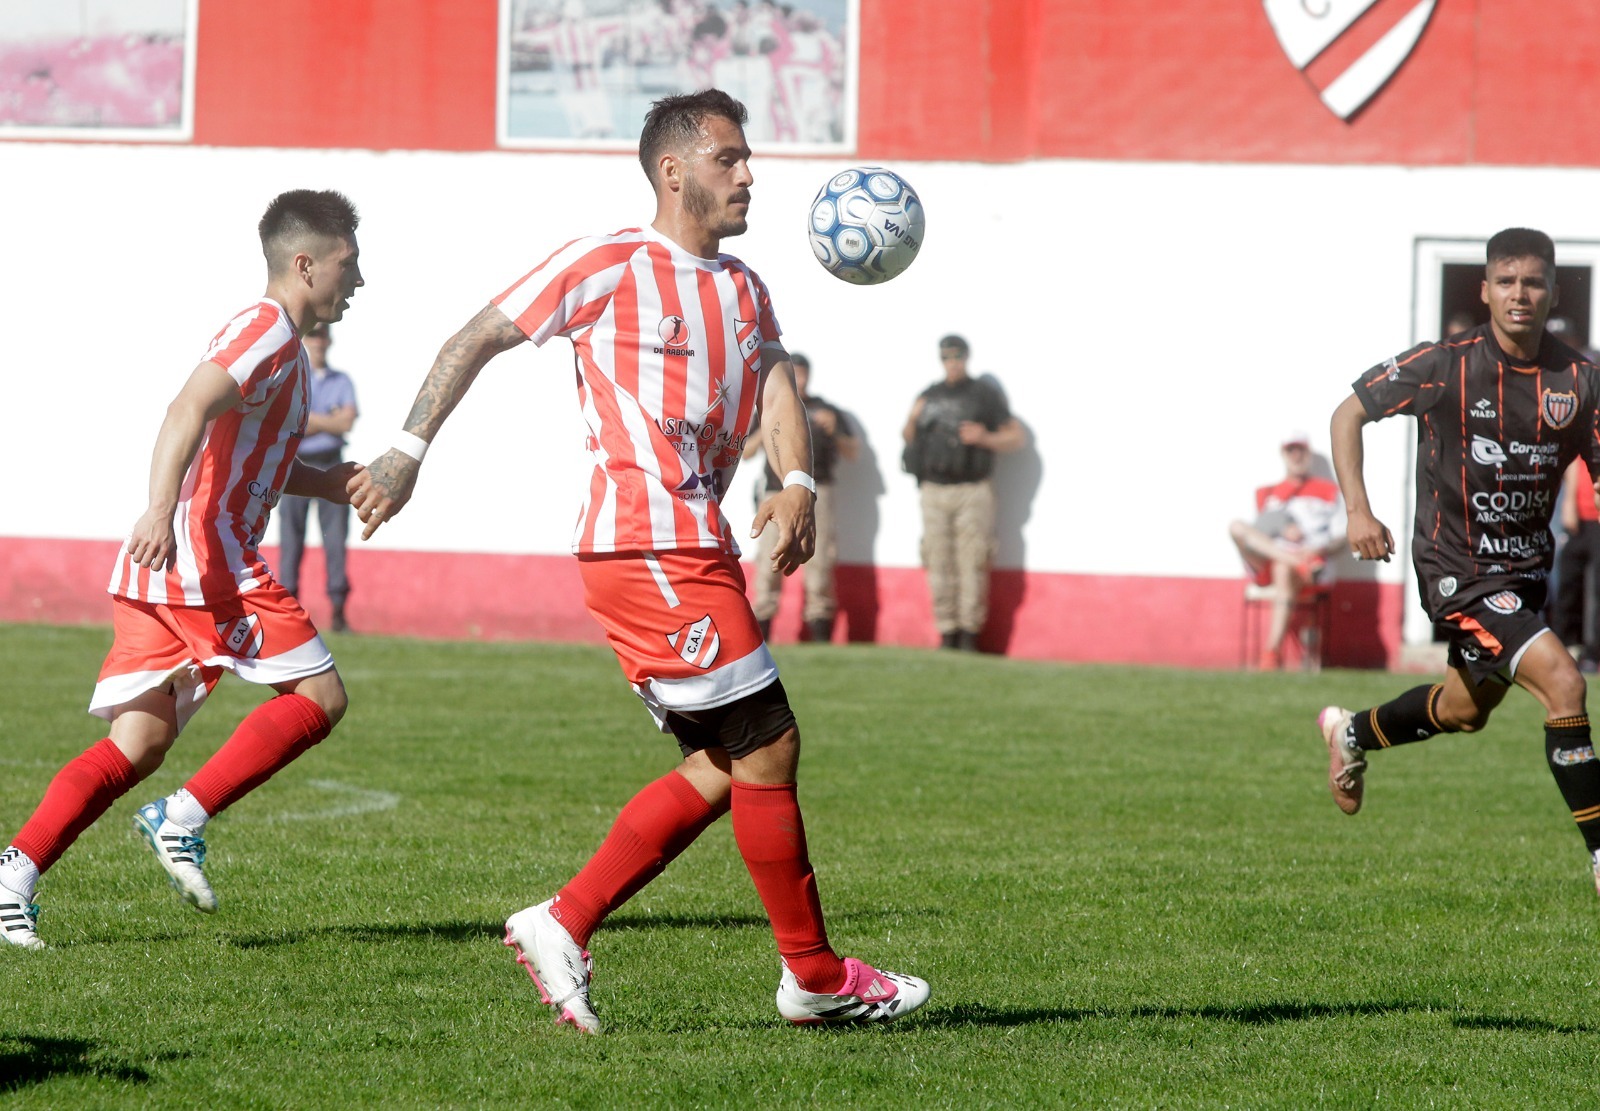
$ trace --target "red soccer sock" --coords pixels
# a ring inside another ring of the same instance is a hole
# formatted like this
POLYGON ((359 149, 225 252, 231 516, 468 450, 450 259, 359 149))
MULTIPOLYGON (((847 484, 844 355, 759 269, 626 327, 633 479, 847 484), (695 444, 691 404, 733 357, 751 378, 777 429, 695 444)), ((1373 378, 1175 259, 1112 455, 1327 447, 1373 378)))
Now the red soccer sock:
POLYGON ((85 830, 107 810, 114 801, 138 783, 140 778, 122 751, 107 737, 68 762, 53 778, 36 810, 10 843, 30 858, 40 873, 45 872, 85 830))
POLYGON ((290 693, 271 698, 251 712, 224 744, 184 786, 212 818, 237 801, 327 736, 333 726, 321 706, 306 696, 290 693))
POLYGON ((684 777, 673 771, 644 787, 624 807, 598 851, 559 893, 551 914, 567 929, 579 946, 586 947, 593 931, 603 919, 654 879, 723 812, 712 807, 684 777))
POLYGON ((824 993, 840 990, 846 978, 844 965, 829 945, 813 870, 809 861, 796 784, 762 785, 737 782, 732 784, 732 820, 735 839, 770 920, 779 952, 804 990, 824 993))

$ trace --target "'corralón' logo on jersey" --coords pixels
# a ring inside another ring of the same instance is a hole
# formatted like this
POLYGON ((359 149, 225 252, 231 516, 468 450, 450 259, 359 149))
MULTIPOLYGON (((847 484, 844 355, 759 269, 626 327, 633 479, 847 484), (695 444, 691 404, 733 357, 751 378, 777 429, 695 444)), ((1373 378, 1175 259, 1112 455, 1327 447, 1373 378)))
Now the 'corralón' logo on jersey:
POLYGON ((1554 429, 1564 428, 1572 422, 1578 410, 1578 400, 1575 392, 1567 392, 1557 393, 1547 389, 1541 395, 1541 414, 1545 423, 1554 429))
POLYGON ((1475 434, 1472 439, 1471 450, 1472 457, 1475 462, 1488 466, 1497 466, 1505 462, 1507 457, 1503 448, 1497 441, 1475 434))
POLYGON ((1369 19, 1363 19, 1379 0, 1264 0, 1265 13, 1290 62, 1306 77, 1326 107, 1342 120, 1351 119, 1388 81, 1411 54, 1426 27, 1438 0, 1417 0, 1409 5, 1386 4, 1369 19))

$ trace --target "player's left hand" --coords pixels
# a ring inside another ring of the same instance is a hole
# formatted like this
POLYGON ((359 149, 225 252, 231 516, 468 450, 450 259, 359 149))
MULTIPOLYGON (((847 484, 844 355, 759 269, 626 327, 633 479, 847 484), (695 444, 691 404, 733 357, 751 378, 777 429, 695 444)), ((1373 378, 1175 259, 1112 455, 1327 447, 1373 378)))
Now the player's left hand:
POLYGON ((759 537, 770 520, 778 529, 778 538, 771 557, 773 569, 785 576, 790 575, 813 556, 815 549, 814 495, 804 487, 795 485, 776 492, 763 501, 752 522, 751 538, 759 537))

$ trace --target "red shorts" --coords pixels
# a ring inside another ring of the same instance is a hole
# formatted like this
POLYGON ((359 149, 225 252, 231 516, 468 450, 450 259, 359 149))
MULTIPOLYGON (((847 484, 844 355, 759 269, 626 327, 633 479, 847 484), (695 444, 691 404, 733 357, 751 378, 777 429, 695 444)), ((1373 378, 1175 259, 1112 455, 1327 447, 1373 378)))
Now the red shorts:
POLYGON ((332 655, 298 601, 274 580, 269 579, 239 597, 205 607, 172 606, 113 597, 114 643, 103 663, 88 712, 110 721, 120 707, 147 691, 172 686, 180 731, 227 669, 249 682, 270 685, 318 674, 333 667, 332 655))
POLYGON ((586 606, 603 628, 627 678, 663 729, 667 712, 701 710, 726 705, 768 686, 779 676, 746 596, 743 572, 736 556, 709 549, 644 553, 579 555, 586 606))

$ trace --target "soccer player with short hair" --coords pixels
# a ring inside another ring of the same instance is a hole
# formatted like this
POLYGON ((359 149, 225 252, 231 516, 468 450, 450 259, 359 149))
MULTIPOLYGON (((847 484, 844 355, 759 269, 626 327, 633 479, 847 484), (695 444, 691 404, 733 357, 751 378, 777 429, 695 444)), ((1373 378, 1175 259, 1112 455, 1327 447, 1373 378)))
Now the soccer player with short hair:
POLYGON ((307 421, 309 364, 300 339, 314 326, 339 320, 362 281, 355 232, 359 217, 350 201, 334 191, 296 190, 274 198, 258 225, 269 274, 264 296, 225 324, 167 410, 152 456, 148 505, 121 548, 111 578, 114 638, 88 709, 110 723, 108 736, 68 763, 51 781, 37 809, 0 856, 0 933, 10 945, 42 949, 33 897, 37 879, 114 801, 158 768, 178 735, 226 670, 277 692, 242 721, 234 733, 179 792, 139 808, 134 822, 182 897, 202 912, 215 912, 218 901, 203 871, 206 823, 328 735, 345 711, 348 698, 327 647, 296 599, 277 583, 257 550, 272 507, 284 493, 348 502, 347 485, 363 468, 353 462, 321 470, 294 458, 307 421))
POLYGON ((807 421, 767 289, 743 261, 718 251, 722 239, 745 232, 752 185, 743 105, 718 89, 657 100, 640 135, 640 159, 658 201, 653 225, 572 241, 498 296, 443 345, 393 449, 377 460, 351 486, 366 538, 410 499, 425 450, 486 362, 526 340, 570 339, 577 355, 578 395, 594 466, 574 538, 588 608, 603 627, 633 688, 684 755, 681 764, 634 795, 591 860, 553 898, 510 916, 505 935, 561 1022, 595 1034, 601 1029, 590 995, 589 937, 602 920, 655 877, 722 814, 731 811, 734 836, 772 924, 783 966, 776 1001, 781 1015, 797 1023, 888 1021, 924 1004, 927 984, 837 956, 828 941, 796 792, 800 736, 787 697, 748 601, 736 543, 720 506, 757 413, 782 488, 761 503, 751 535, 773 522, 779 533, 772 560, 787 575, 812 555, 814 489, 807 421))
POLYGON ((1392 534, 1372 513, 1363 478, 1363 425, 1399 413, 1416 418, 1418 440, 1413 559, 1424 608, 1448 640, 1448 673, 1441 684, 1419 686, 1382 705, 1356 713, 1331 705, 1317 719, 1330 755, 1330 788, 1342 811, 1353 815, 1361 806, 1367 757, 1374 750, 1482 728, 1514 682, 1528 691, 1544 706, 1547 761, 1590 853, 1596 883, 1600 886, 1600 775, 1586 710, 1586 684, 1572 658, 1541 618, 1554 553, 1549 523, 1567 465, 1582 456, 1593 470, 1600 461, 1600 372, 1582 355, 1545 330, 1545 321, 1558 300, 1554 243, 1541 231, 1512 227, 1489 239, 1481 295, 1490 312, 1489 323, 1393 357, 1364 374, 1331 419, 1333 458, 1348 510, 1348 542, 1357 559, 1388 559, 1394 549, 1392 534))

